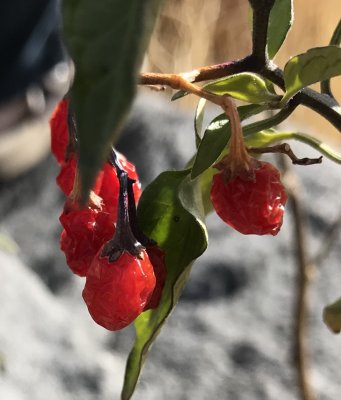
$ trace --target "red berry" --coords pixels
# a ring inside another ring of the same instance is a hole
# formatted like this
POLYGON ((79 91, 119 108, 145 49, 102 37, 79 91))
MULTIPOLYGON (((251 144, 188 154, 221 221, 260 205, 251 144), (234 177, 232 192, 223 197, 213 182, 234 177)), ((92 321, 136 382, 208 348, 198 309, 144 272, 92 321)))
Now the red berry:
MULTIPOLYGON (((103 205, 105 210, 111 214, 113 219, 116 221, 117 217, 118 200, 119 192, 119 182, 116 171, 115 167, 109 163, 105 163, 103 170, 102 186, 98 194, 103 200, 103 205)), ((128 174, 129 178, 136 180, 133 186, 135 201, 137 202, 140 197, 141 193, 141 186, 134 165, 129 162, 124 156, 119 153, 117 153, 119 159, 124 169, 128 174)))
POLYGON ((69 138, 68 131, 67 119, 68 115, 68 101, 64 99, 65 100, 60 101, 53 112, 50 119, 51 139, 51 148, 52 152, 55 156, 58 163, 60 164, 64 161, 69 138))
POLYGON ((144 310, 153 309, 157 308, 160 302, 161 297, 163 288, 165 284, 167 272, 165 262, 165 254, 162 249, 155 245, 146 249, 148 255, 151 263, 153 267, 156 280, 156 285, 151 297, 146 306, 144 310))
POLYGON ((67 196, 70 194, 73 188, 75 178, 76 174, 77 162, 77 157, 73 154, 68 160, 62 163, 60 171, 57 177, 56 178, 56 182, 57 184, 60 188, 63 193, 67 196))
POLYGON ((74 273, 80 276, 86 276, 91 263, 102 244, 111 239, 115 231, 115 226, 108 213, 107 213, 87 207, 85 209, 63 212, 60 217, 60 221, 64 228, 61 237, 60 244, 61 250, 65 253, 67 264, 74 273))
MULTIPOLYGON (((73 188, 76 174, 77 162, 77 155, 71 155, 68 160, 62 163, 60 171, 56 178, 56 182, 59 187, 63 193, 67 196, 69 196, 73 188)), ((91 189, 97 194, 98 194, 102 185, 103 173, 102 169, 98 174, 95 183, 94 187, 91 189)))
POLYGON ((280 230, 283 220, 284 206, 287 200, 285 189, 281 183, 279 171, 271 164, 266 162, 260 162, 260 166, 254 170, 255 176, 255 180, 246 180, 238 176, 231 181, 225 182, 223 171, 214 176, 211 191, 211 199, 214 207, 218 215, 229 225, 238 231, 244 234, 253 234, 262 235, 267 234, 276 235, 280 230))
POLYGON ((83 298, 94 321, 105 328, 112 331, 121 329, 133 322, 144 309, 151 296, 155 286, 155 277, 152 266, 145 250, 141 253, 142 259, 136 257, 125 251, 115 262, 109 262, 108 257, 101 257, 102 247, 92 262, 92 263, 87 275, 86 282, 83 292, 83 298))

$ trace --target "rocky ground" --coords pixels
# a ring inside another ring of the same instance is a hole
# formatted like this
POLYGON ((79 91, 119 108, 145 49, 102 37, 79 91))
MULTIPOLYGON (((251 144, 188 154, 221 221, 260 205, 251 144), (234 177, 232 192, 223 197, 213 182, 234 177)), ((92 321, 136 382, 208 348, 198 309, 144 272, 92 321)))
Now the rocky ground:
MULTIPOLYGON (((276 238, 242 236, 232 231, 213 215, 208 218, 210 244, 206 253, 195 263, 190 280, 178 305, 151 351, 134 398, 138 400, 196 400, 216 399, 239 400, 290 400, 299 398, 292 355, 293 315, 297 267, 293 250, 292 215, 288 209, 282 230, 276 238)), ((2 277, 0 295, 0 399, 13 400, 108 400, 119 399, 126 358, 133 340, 133 327, 111 334, 93 323, 81 298, 83 281, 70 274, 58 245, 60 230, 58 218, 64 200, 53 182, 59 168, 49 155, 45 160, 25 174, 0 186, 0 269, 2 277)), ((192 116, 176 113, 170 104, 161 100, 157 93, 138 99, 119 147, 136 164, 144 184, 163 170, 181 168, 193 152, 192 116)), ((308 342, 312 353, 312 384, 320 400, 336 400, 340 399, 341 338, 331 334, 321 320, 322 307, 340 296, 340 248, 337 242, 317 272, 312 289, 308 342)), ((300 176, 310 229, 309 248, 312 257, 318 252, 332 223, 340 215, 341 167, 325 159, 322 165, 294 168, 300 176)), ((315 154, 301 145, 295 147, 300 156, 315 154)))

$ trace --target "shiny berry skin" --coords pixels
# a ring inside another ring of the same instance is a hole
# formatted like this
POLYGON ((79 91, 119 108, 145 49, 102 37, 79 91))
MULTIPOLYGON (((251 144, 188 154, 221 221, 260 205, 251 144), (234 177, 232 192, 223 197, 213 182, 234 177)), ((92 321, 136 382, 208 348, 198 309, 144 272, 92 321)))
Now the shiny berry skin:
MULTIPOLYGON (((115 167, 109 163, 105 163, 103 170, 102 186, 98 193, 103 200, 103 204, 106 211, 112 215, 113 219, 117 218, 118 199, 119 193, 119 183, 115 167)), ((129 178, 136 180, 133 186, 135 201, 137 202, 141 195, 141 186, 134 165, 129 162, 124 156, 119 153, 117 153, 119 159, 124 169, 128 174, 129 178)))
MULTIPOLYGON (((59 187, 63 193, 67 196, 69 196, 73 188, 76 174, 77 162, 77 156, 73 154, 74 155, 70 155, 69 159, 62 163, 60 171, 56 178, 56 182, 59 187)), ((92 189, 96 194, 98 194, 102 185, 103 173, 102 169, 98 174, 94 185, 92 189)))
POLYGON ((73 188, 75 178, 76 174, 77 162, 77 157, 73 154, 68 160, 62 163, 60 171, 57 177, 56 178, 56 182, 59 187, 63 193, 67 196, 70 194, 73 188))
POLYGON ((64 210, 60 217, 60 221, 64 229, 61 235, 60 246, 65 255, 67 263, 72 272, 80 276, 86 276, 91 263, 99 248, 112 237, 115 231, 115 226, 108 213, 107 213, 87 207, 88 208, 66 212, 64 210))
POLYGON ((51 150, 59 164, 62 164, 65 158, 65 156, 69 138, 67 121, 68 119, 68 101, 64 99, 59 102, 52 114, 50 119, 51 139, 51 150))
POLYGON ((150 299, 146 305, 145 310, 157 308, 160 302, 162 294, 163 289, 165 284, 167 273, 165 262, 165 254, 162 249, 155 245, 147 248, 146 250, 153 268, 156 279, 156 283, 155 288, 150 299))
POLYGON ((125 251, 116 261, 110 262, 108 257, 101 257, 101 248, 93 261, 87 275, 86 282, 83 292, 83 298, 94 321, 108 330, 115 331, 124 328, 136 319, 144 309, 152 294, 155 287, 155 277, 152 266, 145 251, 141 252, 142 259, 136 257, 125 251))
POLYGON ((283 220, 284 206, 287 200, 285 189, 280 180, 280 172, 270 163, 261 161, 258 168, 254 170, 255 176, 255 180, 247 180, 237 177, 226 183, 224 177, 223 171, 214 176, 211 191, 211 200, 217 214, 229 225, 238 231, 244 234, 253 234, 262 235, 267 234, 276 235, 280 230, 283 220))

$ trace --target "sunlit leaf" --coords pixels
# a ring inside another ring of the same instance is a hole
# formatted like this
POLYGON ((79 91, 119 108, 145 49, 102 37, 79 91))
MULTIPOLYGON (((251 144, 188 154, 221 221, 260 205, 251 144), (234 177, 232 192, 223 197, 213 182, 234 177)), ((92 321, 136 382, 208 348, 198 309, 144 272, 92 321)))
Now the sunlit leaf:
POLYGON ((284 77, 286 92, 282 100, 282 104, 284 104, 295 94, 300 90, 305 87, 320 81, 326 80, 336 76, 341 75, 341 48, 334 46, 325 46, 327 47, 314 48, 307 51, 306 53, 295 56, 289 60, 284 69, 284 77))
POLYGON ((133 393, 144 361, 150 347, 165 321, 175 305, 180 295, 189 274, 192 262, 203 253, 207 246, 207 234, 204 222, 202 199, 199 185, 189 179, 189 170, 184 171, 171 171, 162 173, 159 177, 146 188, 139 202, 138 213, 140 223, 146 234, 158 242, 159 246, 163 248, 166 254, 167 274, 167 279, 160 305, 156 310, 147 311, 138 317, 135 323, 136 333, 136 340, 128 359, 122 396, 123 400, 130 399, 133 393))
POLYGON ((254 73, 244 72, 229 76, 210 83, 204 86, 204 89, 216 94, 221 95, 227 94, 239 100, 255 104, 276 102, 281 98, 268 88, 271 84, 259 75, 254 73))
POLYGON ((65 41, 71 56, 74 62, 76 71, 71 93, 72 106, 75 112, 80 146, 80 159, 79 163, 82 180, 83 198, 87 195, 98 170, 101 166, 121 128, 134 96, 138 73, 161 0, 129 0, 104 0, 100 1, 84 0, 67 0, 62 2, 63 8, 65 41))
POLYGON ((276 0, 275 4, 271 10, 269 19, 267 44, 269 57, 271 60, 275 56, 285 39, 287 34, 291 27, 293 22, 293 0, 276 0))

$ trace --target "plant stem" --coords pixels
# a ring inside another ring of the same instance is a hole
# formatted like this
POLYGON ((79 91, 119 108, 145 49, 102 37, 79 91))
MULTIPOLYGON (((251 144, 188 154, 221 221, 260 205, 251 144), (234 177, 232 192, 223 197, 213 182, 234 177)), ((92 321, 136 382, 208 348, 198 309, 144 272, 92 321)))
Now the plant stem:
POLYGON ((314 393, 310 384, 309 357, 307 349, 307 338, 308 334, 307 329, 310 285, 314 270, 314 265, 309 262, 309 258, 307 254, 307 235, 305 227, 305 219, 301 199, 299 193, 299 185, 296 177, 288 164, 286 159, 282 159, 286 170, 285 176, 287 185, 286 186, 290 195, 291 205, 293 213, 294 242, 296 247, 297 273, 297 295, 295 307, 294 342, 293 355, 296 362, 297 370, 297 377, 302 400, 313 400, 316 398, 314 393))
MULTIPOLYGON (((185 77, 191 77, 191 84, 203 81, 225 77, 234 74, 244 72, 250 72, 257 73, 266 78, 284 90, 285 88, 283 77, 283 71, 271 62, 262 65, 257 57, 252 54, 240 60, 204 67, 186 73, 176 74, 148 73, 142 73, 140 76, 140 84, 149 86, 162 85, 168 86, 176 90, 182 89, 210 100, 206 96, 202 96, 202 92, 198 91, 194 93, 190 90, 184 89, 184 85, 179 85, 178 77, 182 78, 182 82, 186 81, 190 83, 185 77)), ((309 88, 305 88, 295 95, 290 101, 297 105, 303 105, 313 110, 329 121, 334 127, 341 131, 341 113, 335 100, 329 96, 317 92, 309 88)))
POLYGON ((291 160, 293 164, 305 166, 322 163, 322 156, 315 158, 298 158, 291 149, 290 145, 286 143, 283 143, 278 145, 265 147, 254 147, 248 148, 248 152, 257 154, 274 153, 279 153, 287 155, 291 160))
POLYGON ((268 0, 266 1, 252 1, 250 2, 253 9, 253 19, 252 42, 252 53, 257 59, 260 65, 267 65, 268 61, 267 40, 267 36, 269 21, 270 12, 274 4, 274 0, 268 0))
MULTIPOLYGON (((189 80, 193 83, 216 79, 217 79, 234 74, 247 71, 254 63, 253 57, 249 56, 240 60, 224 62, 224 63, 201 67, 192 71, 178 74, 182 76, 193 77, 189 80)), ((139 83, 142 85, 160 85, 160 78, 165 75, 169 75, 171 74, 152 73, 146 72, 148 73, 141 73, 139 83)))

